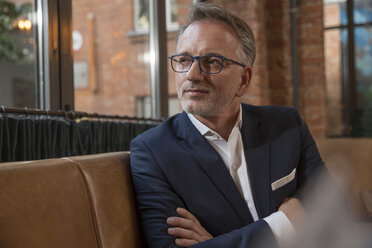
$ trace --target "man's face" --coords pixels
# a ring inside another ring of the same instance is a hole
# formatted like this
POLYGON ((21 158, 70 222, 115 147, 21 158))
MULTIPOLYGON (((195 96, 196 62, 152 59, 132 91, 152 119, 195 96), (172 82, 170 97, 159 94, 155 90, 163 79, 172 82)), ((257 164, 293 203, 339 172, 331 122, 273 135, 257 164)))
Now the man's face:
MULTIPOLYGON (((202 116, 217 116, 224 113, 234 112, 239 107, 240 101, 239 97, 245 93, 250 77, 250 68, 248 74, 246 69, 236 64, 225 61, 222 71, 218 74, 206 74, 200 70, 197 59, 188 72, 176 74, 176 84, 178 96, 183 108, 186 112, 202 116)), ((237 55, 237 51, 239 44, 238 38, 230 26, 221 22, 201 21, 189 25, 180 38, 177 49, 177 54, 185 54, 194 56, 207 55, 219 55, 240 62, 237 55)))

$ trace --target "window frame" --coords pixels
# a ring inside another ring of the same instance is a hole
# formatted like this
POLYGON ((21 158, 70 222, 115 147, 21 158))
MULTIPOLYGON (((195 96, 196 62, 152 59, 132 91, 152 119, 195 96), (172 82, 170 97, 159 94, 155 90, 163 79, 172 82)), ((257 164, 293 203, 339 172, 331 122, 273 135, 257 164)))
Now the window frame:
POLYGON ((49 80, 45 80, 46 84, 45 90, 46 98, 45 104, 46 109, 55 110, 60 110, 69 111, 74 109, 74 98, 73 75, 72 32, 72 0, 48 0, 50 1, 43 0, 47 8, 48 23, 47 32, 48 41, 47 54, 46 60, 49 65, 46 65, 46 71, 49 71, 49 80))
POLYGON ((324 27, 324 32, 337 29, 341 31, 343 30, 347 30, 347 54, 348 58, 347 63, 347 72, 344 72, 344 75, 341 80, 343 91, 343 106, 344 104, 343 119, 345 127, 343 132, 343 136, 348 137, 352 137, 353 118, 353 114, 356 110, 356 81, 355 58, 355 29, 359 27, 372 26, 372 21, 367 21, 369 22, 355 24, 354 15, 354 0, 346 0, 347 24, 334 25, 330 26, 324 27))
MULTIPOLYGON (((149 32, 150 24, 149 22, 149 25, 147 28, 141 27, 138 22, 139 13, 140 5, 139 7, 140 1, 136 0, 133 0, 133 4, 134 8, 133 7, 134 12, 133 16, 134 20, 133 22, 134 24, 134 31, 137 33, 145 33, 149 32)), ((178 30, 179 26, 178 20, 177 22, 172 22, 171 19, 171 0, 165 0, 166 8, 166 27, 167 31, 171 31, 178 30)), ((150 19, 150 15, 149 13, 149 17, 150 19)), ((150 20, 148 20, 149 21, 150 23, 150 20)), ((150 1, 152 0, 148 0, 150 1)))

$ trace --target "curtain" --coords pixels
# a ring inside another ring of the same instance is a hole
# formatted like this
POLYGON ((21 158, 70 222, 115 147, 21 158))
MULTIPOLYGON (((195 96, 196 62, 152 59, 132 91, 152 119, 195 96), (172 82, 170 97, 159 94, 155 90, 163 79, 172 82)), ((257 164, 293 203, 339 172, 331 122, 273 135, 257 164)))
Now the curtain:
POLYGON ((0 162, 21 161, 81 155, 129 150, 130 141, 136 136, 144 131, 157 125, 156 123, 97 120, 85 120, 81 121, 71 120, 65 120, 64 118, 56 117, 37 116, 33 117, 0 116, 0 162))

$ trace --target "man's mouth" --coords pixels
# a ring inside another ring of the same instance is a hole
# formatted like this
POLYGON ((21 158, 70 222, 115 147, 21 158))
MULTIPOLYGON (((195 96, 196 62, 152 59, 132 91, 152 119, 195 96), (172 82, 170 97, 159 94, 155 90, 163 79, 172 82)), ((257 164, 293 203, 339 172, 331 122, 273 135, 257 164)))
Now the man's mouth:
POLYGON ((183 92, 190 96, 200 96, 208 93, 210 91, 203 89, 195 89, 191 88, 193 89, 188 89, 183 92))

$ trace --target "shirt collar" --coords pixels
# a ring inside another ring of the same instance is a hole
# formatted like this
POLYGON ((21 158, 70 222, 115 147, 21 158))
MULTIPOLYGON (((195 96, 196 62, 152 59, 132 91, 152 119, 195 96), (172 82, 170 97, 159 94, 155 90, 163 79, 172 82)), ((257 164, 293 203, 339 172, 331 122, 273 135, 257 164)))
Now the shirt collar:
MULTIPOLYGON (((192 123, 201 134, 201 135, 205 136, 212 133, 213 134, 217 134, 219 137, 220 135, 205 125, 193 116, 192 114, 188 113, 187 114, 187 115, 192 123)), ((239 113, 235 124, 233 130, 237 127, 240 131, 242 124, 242 107, 240 103, 239 113)))

